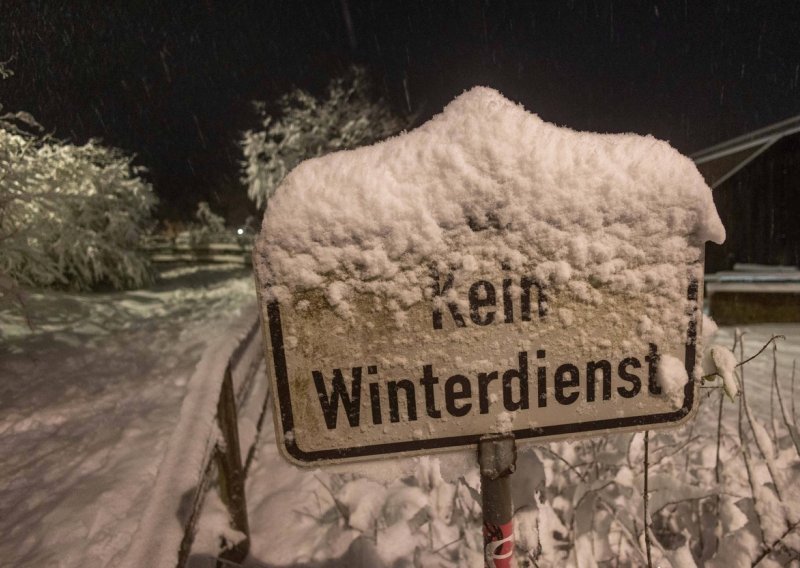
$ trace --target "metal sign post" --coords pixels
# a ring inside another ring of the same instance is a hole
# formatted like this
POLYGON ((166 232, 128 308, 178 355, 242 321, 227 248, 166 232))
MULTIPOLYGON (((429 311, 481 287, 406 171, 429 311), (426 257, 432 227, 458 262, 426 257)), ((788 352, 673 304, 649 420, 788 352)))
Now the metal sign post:
POLYGON ((483 436, 478 445, 478 458, 480 470, 483 513, 484 563, 486 568, 511 568, 514 547, 513 534, 513 506, 510 488, 510 475, 516 470, 516 449, 513 435, 493 436, 483 436))

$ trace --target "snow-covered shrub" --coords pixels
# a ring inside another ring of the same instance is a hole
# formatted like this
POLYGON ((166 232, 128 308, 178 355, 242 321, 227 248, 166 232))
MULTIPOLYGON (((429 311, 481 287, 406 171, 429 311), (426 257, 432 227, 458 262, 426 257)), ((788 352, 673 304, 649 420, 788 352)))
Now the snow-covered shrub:
POLYGON ((138 248, 139 235, 149 226, 155 198, 152 188, 137 175, 141 172, 131 164, 131 159, 117 150, 103 146, 94 141, 79 146, 16 131, 6 122, 0 125, 0 267, 3 278, 25 287, 60 287, 76 290, 88 290, 102 284, 118 289, 144 285, 152 279, 152 272, 147 258, 138 248))
POLYGON ((225 225, 225 221, 223 217, 213 212, 208 203, 204 201, 199 203, 195 214, 196 222, 190 225, 185 235, 189 245, 196 246, 200 246, 207 245, 212 242, 235 242, 235 238, 234 234, 226 229, 225 225))
POLYGON ((249 196, 259 208, 264 208, 277 186, 287 173, 303 160, 336 151, 373 143, 397 133, 407 124, 394 113, 384 100, 374 97, 372 87, 364 69, 356 67, 350 71, 349 76, 331 80, 324 98, 317 98, 305 91, 297 89, 281 97, 278 102, 279 116, 276 120, 267 112, 265 103, 255 103, 261 119, 260 129, 246 131, 241 142, 245 158, 243 181, 247 184, 249 196))
MULTIPOLYGON (((516 510, 518 565, 523 566, 638 566, 642 565, 683 567, 702 566, 751 566, 770 556, 777 563, 800 557, 800 535, 794 534, 798 527, 800 494, 795 488, 800 480, 800 447, 792 443, 796 426, 781 405, 782 422, 770 427, 756 417, 747 400, 740 361, 748 361, 741 352, 737 359, 730 350, 715 345, 707 351, 712 365, 700 394, 697 418, 680 428, 627 435, 611 435, 575 443, 555 443, 533 449, 534 458, 524 451, 516 475, 541 480, 530 484, 535 496, 516 510), (727 407, 732 381, 737 385, 736 408, 727 407), (647 487, 647 510, 643 493, 647 487)), ((750 385, 769 383, 770 377, 762 375, 749 377, 750 385)), ((775 368, 771 379, 783 406, 775 368)))
MULTIPOLYGON (((720 567, 747 566, 769 559, 764 565, 785 565, 800 558, 800 447, 794 418, 777 381, 775 366, 772 378, 779 401, 776 424, 771 427, 752 413, 743 388, 738 392, 732 409, 723 379, 744 387, 739 361, 744 358, 716 345, 707 352, 712 365, 705 378, 696 419, 679 428, 641 433, 608 435, 582 441, 520 446, 516 470, 512 477, 517 567, 603 566, 720 567), (647 470, 647 516, 644 502, 645 470, 647 470)), ((482 566, 480 483, 477 468, 464 470, 463 475, 447 481, 440 473, 438 458, 422 457, 414 474, 384 484, 351 474, 332 474, 318 497, 321 508, 302 512, 317 519, 321 529, 320 550, 351 532, 370 541, 384 566, 482 566)), ((748 384, 769 383, 770 376, 749 376, 748 384)))

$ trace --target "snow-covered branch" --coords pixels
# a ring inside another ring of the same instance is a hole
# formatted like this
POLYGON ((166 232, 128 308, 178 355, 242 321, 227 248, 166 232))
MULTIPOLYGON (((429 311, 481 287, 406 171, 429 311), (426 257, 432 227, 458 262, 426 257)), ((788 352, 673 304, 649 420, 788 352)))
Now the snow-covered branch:
POLYGON ((301 161, 333 152, 370 144, 396 134, 407 126, 407 122, 396 115, 385 101, 374 96, 373 88, 364 69, 355 66, 347 76, 335 79, 329 84, 324 97, 318 98, 298 88, 279 98, 277 119, 267 113, 263 103, 255 103, 261 118, 260 127, 244 133, 241 144, 245 159, 242 165, 244 173, 243 180, 248 188, 248 195, 262 210, 281 181, 301 161))

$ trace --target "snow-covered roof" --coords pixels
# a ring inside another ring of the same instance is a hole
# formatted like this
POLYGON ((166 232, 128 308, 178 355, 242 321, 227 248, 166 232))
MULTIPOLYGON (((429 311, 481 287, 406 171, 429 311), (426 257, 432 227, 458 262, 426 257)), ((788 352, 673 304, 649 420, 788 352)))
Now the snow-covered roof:
POLYGON ((782 121, 754 131, 728 140, 699 151, 691 156, 711 187, 716 188, 745 167, 774 144, 784 138, 800 132, 800 114, 782 121))

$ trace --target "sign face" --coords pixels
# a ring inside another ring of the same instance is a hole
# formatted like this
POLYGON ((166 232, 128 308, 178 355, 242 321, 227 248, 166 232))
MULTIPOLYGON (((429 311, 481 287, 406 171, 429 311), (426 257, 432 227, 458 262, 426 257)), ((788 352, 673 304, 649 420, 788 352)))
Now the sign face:
POLYGON ((696 404, 693 377, 702 260, 685 267, 683 319, 678 329, 655 335, 648 333, 654 323, 644 315, 648 298, 597 287, 590 302, 581 291, 564 287, 552 289, 534 277, 534 269, 517 274, 498 264, 496 270, 460 279, 461 272, 431 269, 428 282, 423 283, 426 300, 413 305, 400 323, 367 293, 353 298, 351 318, 335 313, 321 291, 296 292, 290 301, 260 301, 267 345, 268 367, 276 403, 276 430, 284 456, 295 464, 314 466, 326 463, 439 451, 475 445, 482 436, 494 432, 512 432, 517 440, 546 441, 675 425, 689 418, 696 404), (678 401, 665 395, 657 378, 658 363, 667 356, 681 361, 689 378, 678 401))
POLYGON ((439 115, 414 130, 375 145, 307 160, 289 173, 271 199, 253 255, 280 448, 287 460, 305 466, 474 447, 483 435, 512 432, 517 441, 550 441, 677 425, 690 418, 695 406, 696 337, 699 329, 705 241, 723 242, 725 234, 709 189, 691 161, 653 137, 581 133, 548 124, 489 88, 476 88, 459 96, 439 115))

